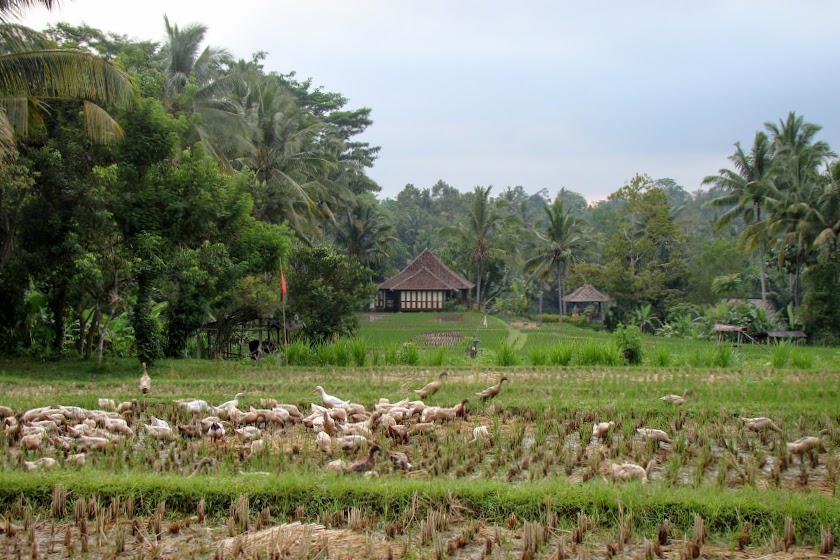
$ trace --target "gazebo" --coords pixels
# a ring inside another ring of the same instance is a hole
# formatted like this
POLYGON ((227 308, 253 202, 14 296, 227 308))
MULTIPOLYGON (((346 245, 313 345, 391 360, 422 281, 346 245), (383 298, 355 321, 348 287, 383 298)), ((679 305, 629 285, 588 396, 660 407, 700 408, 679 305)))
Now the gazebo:
POLYGON ((461 302, 466 302, 469 290, 475 286, 463 276, 451 270, 430 251, 426 249, 398 274, 379 285, 375 306, 377 310, 386 311, 439 311, 444 309, 444 302, 454 298, 461 302))
POLYGON ((585 284, 563 298, 564 305, 563 306, 565 315, 568 309, 568 303, 573 303, 575 307, 584 308, 591 305, 593 309, 590 319, 601 321, 603 318, 603 313, 602 304, 611 301, 609 297, 598 290, 591 284, 585 284))

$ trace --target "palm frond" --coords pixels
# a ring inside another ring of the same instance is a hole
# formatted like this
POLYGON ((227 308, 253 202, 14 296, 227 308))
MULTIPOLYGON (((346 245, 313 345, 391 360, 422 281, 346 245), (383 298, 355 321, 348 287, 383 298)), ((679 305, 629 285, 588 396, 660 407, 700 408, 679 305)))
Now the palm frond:
POLYGON ((0 91, 7 95, 90 100, 122 107, 127 106, 134 101, 135 88, 131 77, 120 67, 83 51, 67 50, 42 50, 30 52, 0 55, 0 91))
POLYGON ((123 137, 123 130, 110 114, 101 107, 86 100, 83 104, 87 137, 94 143, 106 144, 123 137))

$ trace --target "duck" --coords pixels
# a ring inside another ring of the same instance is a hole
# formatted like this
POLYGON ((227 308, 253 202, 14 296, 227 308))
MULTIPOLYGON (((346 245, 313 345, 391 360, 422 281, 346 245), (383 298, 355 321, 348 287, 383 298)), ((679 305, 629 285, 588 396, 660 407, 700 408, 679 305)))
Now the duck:
POLYGON ((339 438, 338 442, 341 449, 345 451, 354 451, 358 449, 364 445, 371 443, 366 437, 358 435, 350 435, 339 438))
POLYGON ((822 438, 826 436, 830 432, 826 429, 823 429, 820 433, 820 437, 807 436, 800 438, 796 441, 787 443, 786 445, 788 453, 799 455, 801 461, 805 453, 811 453, 812 450, 819 449, 822 444, 822 438))
POLYGON ((202 434, 200 426, 193 424, 184 425, 180 423, 177 427, 179 433, 186 438, 195 439, 199 438, 202 434))
POLYGON ((338 459, 328 463, 326 466, 326 469, 333 472, 344 472, 346 468, 346 463, 343 459, 338 459))
POLYGON ((322 401, 327 408, 338 408, 347 407, 349 404, 349 402, 328 394, 325 391, 319 384, 314 390, 320 392, 321 394, 322 401))
POLYGON ((453 408, 456 417, 460 418, 467 419, 466 412, 466 405, 469 403, 469 399, 463 399, 460 403, 453 408))
POLYGON ((211 440, 215 441, 220 439, 224 439, 225 435, 225 429, 223 425, 219 422, 212 422, 207 430, 207 435, 211 440))
POLYGON ((235 395, 234 399, 221 404, 215 409, 220 410, 227 410, 234 409, 238 408, 240 398, 244 397, 244 393, 239 392, 235 395))
POLYGON ((329 457, 333 457, 332 442, 331 436, 326 433, 322 431, 317 434, 316 439, 316 444, 319 449, 329 457))
POLYGON ((638 428, 636 431, 644 441, 653 441, 658 444, 665 443, 671 444, 672 440, 666 432, 658 429, 638 428))
POLYGON ((147 372, 146 363, 142 362, 141 364, 142 372, 139 385, 140 390, 144 395, 149 393, 151 385, 151 380, 147 372))
POLYGON ((0 405, 0 418, 14 417, 14 410, 8 406, 4 406, 0 405))
POLYGON ((150 424, 154 426, 171 429, 171 428, 170 424, 166 421, 161 419, 156 418, 155 416, 151 416, 150 419, 150 424))
POLYGON ((54 467, 58 465, 58 461, 52 458, 48 457, 43 457, 33 462, 27 461, 23 461, 23 466, 25 470, 30 471, 40 468, 43 469, 49 469, 54 467))
POLYGON ((495 397, 499 394, 503 381, 509 381, 507 377, 503 375, 498 383, 476 394, 477 396, 481 397, 483 401, 489 400, 495 397))
POLYGON ((328 411, 324 410, 322 414, 323 416, 323 433, 325 432, 329 437, 335 436, 337 431, 336 424, 332 417, 328 411))
POLYGON ((488 430, 486 426, 478 426, 473 429, 473 438, 467 442, 471 444, 477 442, 487 442, 490 438, 488 430))
POLYGON ((684 404, 688 393, 688 388, 683 392, 682 396, 673 394, 665 395, 667 396, 660 397, 660 400, 667 403, 677 405, 684 404))
POLYGON ((209 405, 205 400, 197 399, 188 399, 190 400, 180 399, 175 401, 178 406, 184 409, 191 414, 199 414, 206 411, 216 412, 214 408, 209 405))
POLYGON ((608 434, 609 430, 615 427, 615 421, 610 421, 608 422, 602 422, 593 424, 593 437, 599 440, 603 438, 608 434))
POLYGON ((443 381, 443 377, 447 376, 447 372, 444 371, 439 374, 438 379, 429 383, 421 389, 416 390, 412 391, 421 398, 425 398, 434 394, 439 390, 442 385, 443 381))
POLYGON ((131 401, 122 402, 117 405, 116 410, 117 414, 123 414, 129 412, 133 412, 137 407, 138 403, 136 399, 132 399, 131 401))
POLYGON ((610 478, 614 481, 624 481, 637 480, 644 484, 648 483, 648 474, 654 462, 652 459, 645 468, 641 466, 633 463, 613 464, 610 467, 610 478))
POLYGON ((781 429, 772 419, 765 417, 760 417, 750 418, 742 416, 740 419, 749 430, 757 432, 765 432, 769 429, 778 433, 783 433, 781 429))
POLYGON ((410 463, 406 454, 401 452, 390 452, 389 457, 394 467, 400 470, 407 471, 411 471, 414 466, 410 463))
POLYGON ((105 398, 98 398, 97 405, 99 409, 105 410, 112 411, 116 409, 116 404, 113 399, 105 398))
POLYGON ((347 472, 355 472, 362 473, 372 471, 375 464, 374 454, 381 450, 381 446, 374 444, 369 450, 367 459, 359 461, 346 468, 347 472))
POLYGON ((176 437, 170 427, 167 427, 144 424, 144 430, 150 438, 167 441, 172 441, 176 439, 176 437))
POLYGON ((262 433, 260 429, 256 427, 252 426, 246 426, 240 429, 233 430, 243 443, 249 443, 258 440, 262 437, 262 433))

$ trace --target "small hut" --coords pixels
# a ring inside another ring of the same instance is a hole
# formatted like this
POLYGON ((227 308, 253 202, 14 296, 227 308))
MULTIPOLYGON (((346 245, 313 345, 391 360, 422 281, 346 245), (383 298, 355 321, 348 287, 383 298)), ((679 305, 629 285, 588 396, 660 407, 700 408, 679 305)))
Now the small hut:
POLYGON ((375 306, 378 311, 438 311, 444 309, 444 302, 453 299, 465 303, 469 292, 475 285, 463 276, 451 270, 430 251, 426 249, 398 274, 379 285, 375 306))
POLYGON ((573 309, 576 308, 581 311, 591 306, 592 311, 588 318, 593 321, 599 321, 603 320, 603 304, 612 300, 609 297, 598 290, 591 284, 585 284, 563 298, 563 303, 564 314, 569 314, 569 303, 573 303, 573 309))

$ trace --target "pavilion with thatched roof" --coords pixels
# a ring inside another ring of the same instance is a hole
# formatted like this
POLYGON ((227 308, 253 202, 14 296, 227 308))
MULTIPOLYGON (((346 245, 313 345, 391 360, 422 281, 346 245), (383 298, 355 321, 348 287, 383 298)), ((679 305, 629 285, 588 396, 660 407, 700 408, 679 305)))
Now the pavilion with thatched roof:
POLYGON ((462 275, 451 270, 427 248, 398 274, 379 285, 375 306, 378 311, 435 311, 444 309, 444 303, 448 300, 455 299, 460 302, 465 302, 474 285, 462 275))
POLYGON ((585 284, 563 298, 564 306, 564 314, 568 312, 568 304, 573 303, 573 309, 580 311, 591 305, 593 311, 590 315, 590 319, 595 320, 603 320, 603 314, 602 304, 612 301, 609 297, 598 290, 592 284, 585 284))

